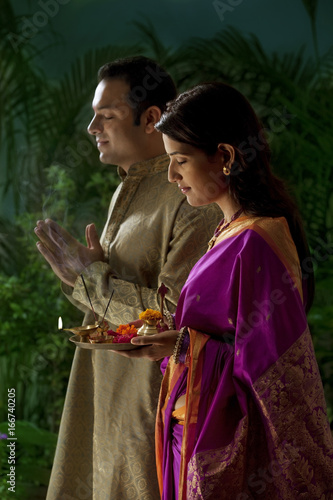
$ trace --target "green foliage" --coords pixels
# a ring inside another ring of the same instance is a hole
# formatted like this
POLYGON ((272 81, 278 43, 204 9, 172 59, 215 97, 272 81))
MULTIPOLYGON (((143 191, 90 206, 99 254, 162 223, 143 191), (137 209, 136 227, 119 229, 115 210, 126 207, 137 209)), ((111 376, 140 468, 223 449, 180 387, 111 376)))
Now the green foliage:
MULTIPOLYGON (((6 500, 14 497, 19 500, 35 500, 38 498, 45 498, 46 488, 49 481, 51 467, 57 439, 57 434, 41 429, 27 421, 17 420, 15 423, 15 436, 17 439, 15 442, 15 480, 15 493, 8 491, 8 476, 9 468, 12 463, 8 461, 9 456, 7 444, 14 442, 4 439, 0 439, 0 458, 2 458, 0 465, 0 489, 1 499, 6 500)), ((0 433, 8 433, 8 423, 4 422, 0 424, 0 433)))
POLYGON ((26 169, 34 157, 25 154, 24 152, 29 146, 34 147, 33 134, 29 133, 34 129, 26 127, 33 115, 40 106, 40 97, 42 93, 42 75, 40 69, 33 66, 34 59, 38 54, 28 38, 22 43, 16 43, 12 35, 19 32, 19 26, 22 21, 22 16, 16 16, 10 1, 4 0, 1 4, 0 29, 0 72, 1 76, 0 87, 0 138, 3 163, 0 176, 0 194, 6 194, 10 189, 13 193, 15 206, 18 211, 20 207, 20 194, 14 187, 19 184, 21 165, 26 169))
POLYGON ((59 286, 52 272, 37 253, 33 239, 25 247, 26 265, 17 277, 0 274, 0 313, 1 323, 0 340, 1 344, 0 363, 0 377, 2 382, 0 389, 0 420, 5 420, 6 415, 7 387, 16 387, 16 406, 17 418, 25 419, 53 430, 58 427, 64 394, 63 389, 66 383, 73 352, 72 348, 64 334, 57 331, 58 317, 62 316, 65 323, 74 321, 79 322, 81 317, 61 294, 59 286), (45 307, 42 306, 41 297, 45 297, 45 307))
MULTIPOLYGON (((55 444, 55 437, 34 426, 38 426, 56 432, 59 426, 74 348, 68 340, 68 333, 58 331, 58 316, 62 317, 65 326, 81 325, 83 315, 71 305, 61 292, 59 284, 52 271, 35 247, 36 240, 33 229, 38 219, 52 217, 71 229, 82 241, 86 222, 91 217, 101 228, 112 192, 116 185, 115 176, 106 172, 96 172, 90 179, 84 178, 87 185, 82 187, 83 192, 89 193, 88 202, 80 201, 80 187, 69 174, 69 170, 58 165, 52 165, 45 169, 46 189, 41 195, 42 212, 24 213, 16 217, 15 223, 3 222, 1 227, 4 246, 2 250, 5 260, 1 260, 0 283, 0 381, 0 421, 7 421, 7 389, 13 387, 16 392, 15 417, 26 422, 18 423, 17 432, 19 443, 19 460, 16 468, 17 480, 16 498, 36 500, 45 497, 45 486, 48 482, 55 444), (18 248, 20 252, 13 252, 13 248, 18 248)), ((0 478, 0 497, 6 499, 8 494, 6 479, 0 478)), ((1 473, 6 476, 6 469, 1 473)))
POLYGON ((10 33, 19 33, 21 17, 15 15, 10 0, 2 0, 0 22, 0 143, 2 147, 0 178, 0 196, 10 192, 13 196, 16 213, 24 211, 39 211, 41 206, 41 197, 49 183, 46 177, 47 168, 51 165, 58 165, 68 171, 73 181, 83 188, 93 168, 99 169, 98 155, 85 130, 91 118, 91 110, 90 106, 97 80, 97 69, 107 61, 141 53, 141 46, 135 45, 110 46, 91 50, 76 60, 66 75, 60 81, 53 81, 44 76, 36 63, 38 54, 29 38, 17 44, 11 42, 10 33))
POLYGON ((27 420, 43 427, 53 430, 58 428, 63 402, 64 395, 74 348, 68 341, 68 335, 57 331, 58 317, 62 316, 65 325, 79 325, 82 320, 82 314, 71 305, 61 292, 59 283, 49 266, 35 247, 36 240, 33 229, 38 219, 51 217, 72 228, 73 233, 81 234, 89 213, 100 227, 107 210, 109 200, 114 184, 112 175, 109 183, 98 174, 93 175, 84 191, 93 193, 88 204, 81 203, 80 210, 76 211, 76 206, 66 200, 79 200, 78 186, 65 169, 52 164, 44 173, 49 184, 42 196, 43 206, 43 213, 22 214, 16 218, 16 223, 6 228, 15 240, 15 247, 21 249, 20 257, 13 261, 9 272, 4 269, 0 273, 0 319, 1 323, 0 336, 0 378, 2 382, 0 389, 0 421, 6 418, 6 392, 8 387, 16 387, 16 409, 18 418, 27 420), (100 215, 96 215, 99 209, 100 215))
POLYGON ((318 4, 318 0, 302 0, 304 6, 310 18, 314 47, 315 52, 317 61, 319 58, 318 42, 317 38, 316 21, 316 20, 318 4))
POLYGON ((330 248, 330 253, 322 254, 325 260, 317 270, 320 270, 321 276, 317 282, 315 300, 314 304, 309 314, 308 319, 310 328, 313 334, 313 338, 316 355, 324 386, 325 395, 328 406, 328 414, 330 422, 333 422, 333 335, 332 337, 333 326, 333 248, 330 248))

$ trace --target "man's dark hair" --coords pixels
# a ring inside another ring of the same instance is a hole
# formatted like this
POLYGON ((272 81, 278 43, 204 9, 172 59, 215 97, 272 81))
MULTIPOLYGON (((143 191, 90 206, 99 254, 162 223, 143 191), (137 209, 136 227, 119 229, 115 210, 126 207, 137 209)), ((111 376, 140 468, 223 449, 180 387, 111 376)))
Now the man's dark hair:
POLYGON ((170 75, 160 66, 154 61, 148 58, 141 56, 137 56, 115 60, 104 65, 98 70, 98 81, 115 78, 122 79, 129 85, 130 90, 126 98, 127 102, 133 108, 134 124, 139 125, 142 113, 150 106, 158 106, 163 113, 166 108, 166 103, 176 97, 177 93, 175 85, 170 75))

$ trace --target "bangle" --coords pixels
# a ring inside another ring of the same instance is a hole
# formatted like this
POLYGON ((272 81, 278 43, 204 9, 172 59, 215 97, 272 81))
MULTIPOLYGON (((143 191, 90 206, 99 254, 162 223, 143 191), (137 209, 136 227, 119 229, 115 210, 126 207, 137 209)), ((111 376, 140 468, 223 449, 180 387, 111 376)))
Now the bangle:
POLYGON ((169 330, 173 330, 175 329, 175 325, 174 316, 167 310, 165 310, 164 313, 167 323, 169 330))
POLYGON ((188 329, 187 328, 179 353, 179 358, 178 356, 179 363, 185 364, 188 348, 190 344, 190 337, 188 329))
POLYGON ((185 336, 188 331, 186 326, 182 328, 181 328, 177 337, 176 342, 173 353, 173 360, 175 364, 178 364, 179 362, 179 357, 181 350, 181 349, 183 342, 185 336))

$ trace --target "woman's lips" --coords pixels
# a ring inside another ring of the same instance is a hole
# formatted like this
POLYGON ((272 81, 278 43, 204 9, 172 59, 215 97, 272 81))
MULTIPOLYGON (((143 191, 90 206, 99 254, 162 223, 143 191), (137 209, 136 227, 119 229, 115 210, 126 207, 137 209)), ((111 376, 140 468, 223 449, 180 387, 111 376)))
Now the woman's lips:
POLYGON ((107 141, 102 141, 98 140, 97 143, 97 147, 99 147, 103 146, 109 142, 107 141))
POLYGON ((181 187, 179 186, 180 189, 183 194, 186 194, 190 189, 190 187, 181 187))

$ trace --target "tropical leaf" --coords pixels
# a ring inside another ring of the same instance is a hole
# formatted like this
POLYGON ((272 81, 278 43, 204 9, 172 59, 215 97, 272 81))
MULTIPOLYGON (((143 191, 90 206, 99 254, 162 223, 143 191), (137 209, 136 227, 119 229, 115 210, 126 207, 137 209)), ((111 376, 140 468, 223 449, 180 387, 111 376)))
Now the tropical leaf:
POLYGON ((187 60, 186 54, 182 47, 175 48, 167 47, 164 45, 158 36, 155 28, 149 19, 145 18, 145 21, 135 21, 133 24, 137 29, 140 41, 144 49, 146 55, 157 61, 161 66, 169 72, 179 90, 185 90, 185 80, 186 76, 190 71, 190 66, 187 60))
POLYGON ((318 43, 316 25, 316 18, 317 14, 318 0, 302 0, 302 2, 310 18, 311 24, 312 33, 314 48, 316 56, 317 62, 319 59, 319 54, 318 43))
POLYGON ((229 27, 209 39, 202 39, 198 38, 190 40, 187 46, 187 57, 192 69, 189 80, 201 81, 217 79, 236 85, 249 95, 249 91, 253 99, 258 93, 258 99, 262 99, 261 91, 264 87, 264 95, 270 96, 273 88, 276 93, 279 87, 290 83, 290 81, 305 88, 314 78, 313 64, 311 60, 304 61, 304 46, 296 53, 292 53, 279 56, 275 53, 267 54, 256 35, 244 35, 235 28, 229 27))
POLYGON ((166 47, 161 41, 157 35, 156 30, 152 22, 147 18, 142 21, 135 21, 132 23, 138 30, 141 42, 149 56, 157 61, 163 66, 165 61, 170 55, 171 49, 166 47))
MULTIPOLYGON (((140 53, 140 47, 136 46, 114 46, 92 50, 76 60, 60 82, 47 82, 35 73, 31 73, 31 78, 26 77, 27 72, 21 69, 21 86, 13 76, 16 70, 14 65, 11 72, 7 71, 7 80, 14 83, 7 86, 7 93, 2 100, 7 109, 1 110, 1 116, 8 116, 5 124, 6 162, 5 192, 10 186, 14 193, 17 211, 22 210, 39 211, 42 203, 42 194, 47 184, 45 169, 53 164, 58 164, 66 167, 81 185, 85 183, 92 165, 99 166, 98 156, 85 130, 91 118, 90 104, 97 81, 97 69, 106 62, 118 58, 140 53), (6 112, 10 107, 10 115, 6 112), (20 116, 19 122, 15 116, 20 116), (25 89, 22 94, 21 87, 25 89)), ((4 66, 7 62, 5 57, 1 61, 4 66)))
POLYGON ((302 0, 302 2, 307 12, 310 17, 311 21, 314 22, 316 21, 316 17, 318 4, 318 0, 302 0))

